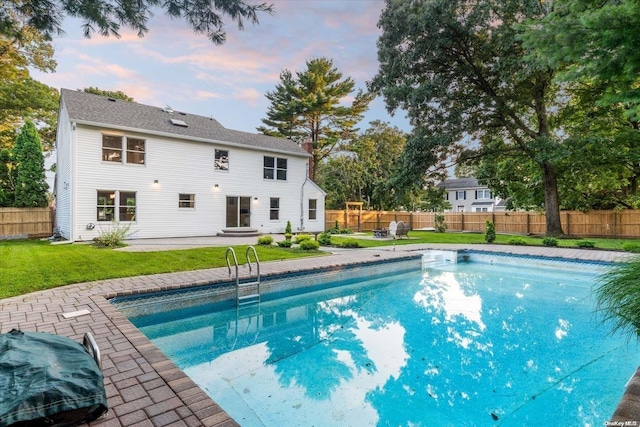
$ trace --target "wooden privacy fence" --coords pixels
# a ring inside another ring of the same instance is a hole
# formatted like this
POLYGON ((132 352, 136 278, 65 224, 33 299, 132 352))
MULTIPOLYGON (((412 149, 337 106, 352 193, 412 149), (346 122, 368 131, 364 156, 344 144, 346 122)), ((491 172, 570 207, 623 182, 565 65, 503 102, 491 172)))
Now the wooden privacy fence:
MULTIPOLYGON (((585 213, 577 211, 561 211, 561 217, 562 228, 565 234, 578 237, 640 238, 640 210, 594 211, 585 213)), ((449 212, 444 214, 447 231, 484 232, 486 220, 494 221, 496 233, 544 235, 546 231, 546 219, 544 213, 530 212, 489 212, 477 213, 449 212)), ((369 231, 383 227, 388 228, 390 221, 402 221, 409 225, 412 230, 433 228, 435 213, 431 212, 362 211, 356 210, 327 210, 325 214, 327 229, 334 227, 336 219, 341 228, 350 228, 355 231, 369 231)))
POLYGON ((48 208, 0 208, 0 240, 6 239, 25 238, 47 237, 52 235, 52 211, 48 208))

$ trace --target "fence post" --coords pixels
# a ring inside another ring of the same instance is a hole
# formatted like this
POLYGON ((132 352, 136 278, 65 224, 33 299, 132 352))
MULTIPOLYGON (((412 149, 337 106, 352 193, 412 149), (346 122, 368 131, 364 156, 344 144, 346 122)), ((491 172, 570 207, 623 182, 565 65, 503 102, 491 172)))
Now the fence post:
POLYGON ((565 211, 566 219, 566 223, 567 235, 571 236, 570 220, 570 216, 568 210, 566 213, 565 211))
POLYGON ((464 222, 464 212, 460 212, 461 218, 461 231, 465 231, 464 222))
POLYGON ((612 212, 613 219, 612 224, 612 228, 613 236, 615 239, 617 235, 616 226, 616 214, 615 210, 613 211, 612 212))
POLYGON ((526 216, 526 235, 529 235, 530 233, 530 221, 529 214, 527 211, 526 216))
POLYGON ((412 230, 413 230, 413 212, 410 212, 409 225, 409 229, 412 230))

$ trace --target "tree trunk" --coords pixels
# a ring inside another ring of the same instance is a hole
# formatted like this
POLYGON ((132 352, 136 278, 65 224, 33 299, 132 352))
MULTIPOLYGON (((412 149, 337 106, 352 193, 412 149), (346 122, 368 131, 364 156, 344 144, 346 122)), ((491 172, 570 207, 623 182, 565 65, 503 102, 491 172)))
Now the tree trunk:
POLYGON ((549 163, 544 163, 541 165, 542 169, 544 192, 545 202, 546 228, 546 235, 552 237, 562 236, 564 234, 561 225, 559 199, 556 174, 553 165, 549 163))

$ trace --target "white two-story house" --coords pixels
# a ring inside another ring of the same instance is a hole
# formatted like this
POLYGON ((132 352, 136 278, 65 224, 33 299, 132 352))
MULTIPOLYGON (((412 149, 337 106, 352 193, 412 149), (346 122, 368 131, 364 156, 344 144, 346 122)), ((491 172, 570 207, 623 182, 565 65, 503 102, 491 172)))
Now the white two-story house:
POLYGON ((445 195, 446 199, 453 207, 448 211, 457 212, 493 212, 505 210, 505 202, 499 198, 494 197, 488 187, 479 184, 475 178, 459 178, 455 179, 448 179, 438 184, 437 187, 446 189, 445 195))
POLYGON ((212 118, 72 90, 62 89, 57 130, 56 223, 63 237, 72 241, 92 240, 103 230, 129 226, 130 238, 209 236, 225 232, 254 230, 259 233, 283 233, 287 222, 291 222, 293 231, 320 232, 324 230, 324 191, 308 178, 309 153, 290 140, 227 129, 212 118))

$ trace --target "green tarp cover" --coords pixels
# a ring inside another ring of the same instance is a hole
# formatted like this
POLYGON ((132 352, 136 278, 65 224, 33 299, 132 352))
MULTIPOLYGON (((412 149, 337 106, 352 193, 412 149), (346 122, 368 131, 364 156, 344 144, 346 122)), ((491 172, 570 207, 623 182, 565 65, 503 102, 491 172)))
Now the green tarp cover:
POLYGON ((96 419, 107 410, 107 405, 102 373, 93 358, 84 346, 68 338, 51 334, 13 330, 8 333, 0 335, 0 427, 13 426, 71 426, 96 419))

